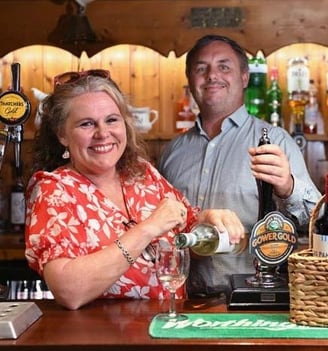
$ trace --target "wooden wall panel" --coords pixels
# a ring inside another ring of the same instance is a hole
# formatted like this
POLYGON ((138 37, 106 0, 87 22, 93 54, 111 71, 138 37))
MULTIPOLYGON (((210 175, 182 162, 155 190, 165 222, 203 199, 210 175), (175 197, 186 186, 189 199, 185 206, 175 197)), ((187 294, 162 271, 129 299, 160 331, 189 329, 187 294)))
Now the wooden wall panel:
MULTIPOLYGON (((159 111, 160 117, 149 134, 148 138, 171 138, 174 134, 174 119, 176 112, 176 103, 182 95, 182 86, 186 84, 185 69, 185 54, 177 58, 173 51, 168 56, 164 56, 153 50, 142 46, 123 44, 108 48, 89 58, 85 52, 78 58, 65 50, 50 46, 33 45, 13 51, 2 58, 3 89, 6 90, 11 83, 11 70, 10 65, 14 62, 19 62, 21 66, 21 84, 26 95, 30 98, 32 105, 32 115, 25 125, 26 137, 33 138, 34 126, 34 114, 38 103, 31 91, 32 86, 47 93, 51 92, 53 88, 53 76, 67 71, 86 70, 92 68, 100 68, 109 69, 112 77, 118 84, 134 106, 148 106, 159 111)), ((287 102, 286 77, 288 62, 293 57, 304 56, 308 58, 311 75, 318 87, 320 100, 320 105, 325 121, 328 117, 328 108, 326 104, 326 94, 327 86, 326 77, 328 69, 328 48, 318 44, 308 43, 310 44, 293 44, 280 49, 267 56, 268 67, 277 66, 279 71, 279 80, 284 96, 283 114, 286 122, 285 127, 289 130, 289 116, 290 112, 287 102)), ((328 123, 325 123, 325 130, 328 134, 328 123)))
POLYGON ((130 84, 130 51, 131 49, 129 45, 118 45, 113 47, 106 49, 93 56, 89 60, 89 68, 101 68, 109 70, 112 78, 117 82, 121 89, 125 94, 129 93, 131 89, 130 84))
MULTIPOLYGON (((308 43, 313 42, 324 45, 328 45, 327 27, 328 19, 328 14, 327 10, 328 0, 171 0, 96 0, 88 5, 86 12, 90 23, 101 41, 84 46, 68 45, 58 42, 57 46, 70 50, 77 56, 81 55, 81 50, 85 49, 90 57, 108 47, 123 44, 140 45, 151 48, 167 56, 172 49, 178 57, 183 55, 197 38, 209 33, 226 35, 236 40, 253 54, 260 48, 268 55, 280 48, 295 43, 308 43), (215 8, 221 9, 225 8, 238 7, 242 13, 241 21, 234 26, 225 24, 222 19, 215 25, 210 23, 192 26, 191 9, 200 7, 215 8)), ((54 30, 60 17, 66 13, 65 6, 67 2, 63 3, 49 0, 1 0, 0 25, 3 29, 1 33, 0 56, 3 56, 18 48, 30 45, 51 45, 48 38, 49 34, 54 30)))
POLYGON ((172 51, 167 58, 162 56, 160 58, 160 119, 159 123, 161 131, 165 131, 163 136, 168 135, 174 135, 175 131, 175 122, 174 117, 176 114, 176 103, 182 94, 182 86, 186 84, 186 80, 184 70, 185 55, 178 58, 175 55, 172 51))
POLYGON ((159 109, 159 84, 158 86, 159 78, 159 55, 151 49, 138 46, 134 46, 131 48, 130 63, 130 70, 131 89, 130 93, 131 95, 131 102, 133 106, 148 106, 154 109, 159 109))

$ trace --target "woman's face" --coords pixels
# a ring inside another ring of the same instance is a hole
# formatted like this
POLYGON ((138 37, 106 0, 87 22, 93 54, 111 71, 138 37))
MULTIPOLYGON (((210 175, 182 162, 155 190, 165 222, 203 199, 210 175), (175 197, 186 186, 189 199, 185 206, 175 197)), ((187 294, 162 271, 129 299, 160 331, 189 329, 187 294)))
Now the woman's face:
POLYGON ((86 93, 74 98, 70 102, 69 113, 63 129, 62 133, 59 137, 60 142, 69 149, 71 163, 76 170, 85 175, 104 175, 104 173, 115 171, 115 167, 124 152, 127 143, 125 122, 117 106, 110 96, 104 92, 93 92, 86 93))

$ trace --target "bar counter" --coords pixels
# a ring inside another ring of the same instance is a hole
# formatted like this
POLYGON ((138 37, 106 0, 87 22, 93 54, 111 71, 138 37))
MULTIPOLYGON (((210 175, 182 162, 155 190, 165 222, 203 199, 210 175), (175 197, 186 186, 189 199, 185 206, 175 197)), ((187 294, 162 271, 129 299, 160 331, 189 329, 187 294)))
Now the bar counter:
MULTIPOLYGON (((296 350, 301 351, 322 351, 328 349, 328 339, 202 339, 155 339, 149 336, 148 329, 151 319, 158 313, 167 311, 169 301, 145 300, 98 300, 75 311, 70 311, 61 307, 53 300, 35 301, 44 314, 15 340, 11 339, 0 340, 0 350, 52 350, 56 351, 67 350, 105 350, 110 351, 115 350, 124 351, 169 350, 173 351, 226 350, 269 351, 273 350, 286 351, 296 350)), ((179 311, 209 313, 227 312, 226 306, 217 299, 177 301, 177 307, 179 311)))

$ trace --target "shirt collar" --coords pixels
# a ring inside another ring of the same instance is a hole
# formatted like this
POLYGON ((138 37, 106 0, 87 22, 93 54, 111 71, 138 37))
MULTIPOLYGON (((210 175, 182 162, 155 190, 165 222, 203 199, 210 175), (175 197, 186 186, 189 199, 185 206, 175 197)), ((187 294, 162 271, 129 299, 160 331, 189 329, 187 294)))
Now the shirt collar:
MULTIPOLYGON (((245 105, 243 105, 240 107, 229 116, 225 118, 222 124, 222 131, 224 132, 228 130, 234 126, 239 127, 241 126, 245 123, 248 116, 248 113, 246 109, 245 105)), ((198 114, 195 124, 201 135, 205 135, 207 136, 206 132, 203 129, 201 123, 201 114, 198 114)))

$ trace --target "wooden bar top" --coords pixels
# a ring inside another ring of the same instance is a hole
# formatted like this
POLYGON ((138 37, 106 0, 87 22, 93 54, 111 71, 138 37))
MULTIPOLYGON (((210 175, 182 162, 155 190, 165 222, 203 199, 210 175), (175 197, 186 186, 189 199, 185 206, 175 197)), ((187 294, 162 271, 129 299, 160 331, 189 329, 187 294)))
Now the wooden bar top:
MULTIPOLYGON (((151 319, 158 313, 167 311, 169 301, 145 300, 98 300, 76 311, 70 311, 61 307, 52 300, 35 301, 42 311, 44 315, 15 340, 0 340, 0 347, 2 351, 15 349, 22 350, 97 350, 118 351, 159 350, 184 351, 226 350, 269 351, 273 350, 286 351, 296 350, 301 351, 309 351, 313 350, 320 351, 327 350, 328 344, 328 339, 202 339, 155 339, 149 336, 148 329, 151 319)), ((179 311, 209 313, 227 312, 226 306, 218 299, 177 301, 177 307, 179 311)))

